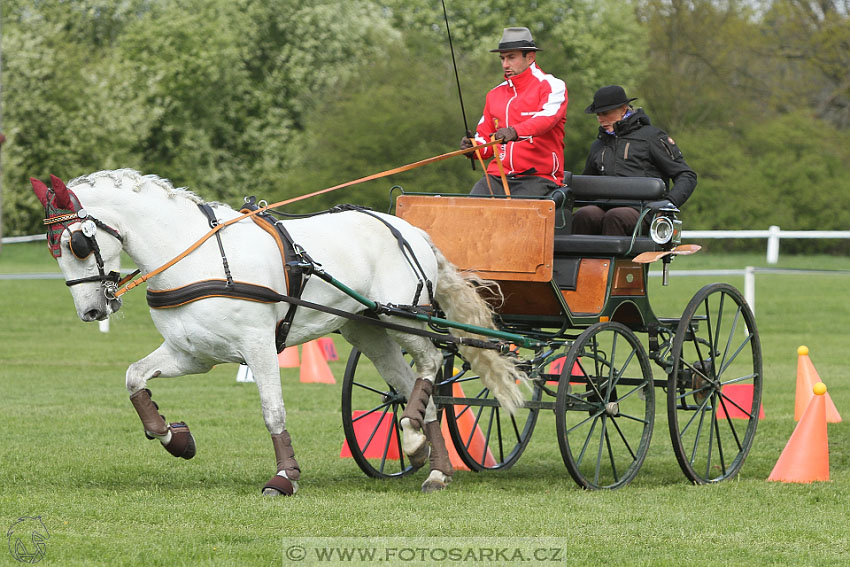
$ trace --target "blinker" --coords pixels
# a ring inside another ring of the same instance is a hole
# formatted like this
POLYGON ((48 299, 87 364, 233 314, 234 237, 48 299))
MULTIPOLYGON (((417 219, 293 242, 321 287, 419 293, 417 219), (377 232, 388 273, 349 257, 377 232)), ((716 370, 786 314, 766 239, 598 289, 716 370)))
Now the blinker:
POLYGON ((85 259, 92 254, 93 248, 91 243, 90 236, 85 233, 84 227, 83 229, 72 231, 69 243, 70 250, 75 257, 81 260, 85 259))

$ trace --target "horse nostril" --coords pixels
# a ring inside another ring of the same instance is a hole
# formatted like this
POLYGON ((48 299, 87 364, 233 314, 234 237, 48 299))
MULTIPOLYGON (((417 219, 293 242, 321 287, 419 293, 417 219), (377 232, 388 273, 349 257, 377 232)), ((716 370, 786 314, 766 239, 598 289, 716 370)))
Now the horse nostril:
POLYGON ((98 309, 92 309, 84 313, 84 321, 97 321, 101 320, 105 318, 104 312, 98 309))

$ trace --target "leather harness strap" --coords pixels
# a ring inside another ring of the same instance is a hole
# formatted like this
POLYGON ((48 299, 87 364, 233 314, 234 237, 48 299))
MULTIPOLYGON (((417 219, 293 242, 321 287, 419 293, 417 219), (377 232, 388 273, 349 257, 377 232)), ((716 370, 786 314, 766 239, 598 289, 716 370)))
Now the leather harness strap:
MULTIPOLYGON (((302 247, 296 244, 282 223, 265 210, 250 217, 256 225, 272 236, 276 243, 280 252, 284 270, 287 293, 290 297, 300 298, 310 274, 309 270, 305 269, 305 265, 312 265, 312 260, 302 247)), ((276 330, 276 346, 279 353, 285 348, 287 339, 298 305, 290 304, 286 314, 282 320, 278 322, 276 330)), ((256 203, 256 198, 252 196, 246 199, 245 204, 240 212, 244 214, 261 209, 256 203)))

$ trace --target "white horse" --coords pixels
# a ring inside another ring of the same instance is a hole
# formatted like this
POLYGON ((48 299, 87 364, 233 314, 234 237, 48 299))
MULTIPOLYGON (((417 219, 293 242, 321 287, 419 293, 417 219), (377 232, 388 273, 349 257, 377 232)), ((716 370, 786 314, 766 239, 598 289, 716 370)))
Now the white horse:
MULTIPOLYGON (((300 473, 287 429, 277 356, 276 329, 290 308, 288 303, 254 297, 234 299, 225 289, 244 287, 286 295, 286 277, 280 249, 273 236, 247 217, 225 227, 182 260, 147 280, 149 292, 161 292, 174 306, 150 309, 152 320, 165 341, 152 353, 127 368, 126 387, 148 437, 158 439, 171 454, 188 459, 195 454, 195 441, 184 422, 166 424, 147 388, 149 379, 203 373, 222 362, 246 363, 253 373, 259 392, 265 424, 272 438, 277 464, 276 473, 263 488, 264 495, 295 494, 300 473), (197 287, 200 293, 185 295, 197 287)), ((65 183, 51 175, 51 188, 32 178, 33 189, 46 210, 49 243, 70 288, 78 315, 84 321, 103 320, 120 308, 121 299, 115 297, 120 251, 125 250, 143 274, 154 271, 195 244, 216 222, 224 223, 241 215, 226 205, 204 202, 188 190, 174 188, 167 180, 125 169, 97 172, 65 183), (210 221, 199 206, 210 207, 216 220, 210 221)), ((391 215, 346 211, 286 221, 284 228, 322 270, 366 298, 382 304, 410 305, 417 294, 419 306, 429 303, 428 293, 416 291, 423 277, 433 283, 434 298, 450 320, 492 328, 492 310, 434 246, 424 232, 391 215), (404 254, 389 225, 402 234, 420 268, 404 254)), ((430 453, 430 472, 422 487, 424 492, 444 488, 453 472, 429 395, 443 357, 430 339, 298 306, 285 345, 297 345, 337 330, 372 361, 384 379, 409 399, 402 421, 402 447, 414 466, 422 466, 430 453), (413 358, 416 372, 405 362, 401 348, 413 358)), ((517 384, 524 379, 511 360, 486 349, 460 347, 463 353, 508 412, 523 404, 517 384)), ((314 275, 306 280, 301 299, 349 313, 363 313, 367 308, 349 294, 314 275)), ((403 321, 409 327, 423 327, 423 323, 403 321)), ((398 321, 399 317, 382 315, 381 319, 398 321)))

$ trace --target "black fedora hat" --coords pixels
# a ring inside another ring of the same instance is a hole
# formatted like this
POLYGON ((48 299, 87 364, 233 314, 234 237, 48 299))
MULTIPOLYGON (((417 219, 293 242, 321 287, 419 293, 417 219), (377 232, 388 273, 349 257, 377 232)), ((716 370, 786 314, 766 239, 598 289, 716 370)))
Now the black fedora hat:
POLYGON ((593 102, 585 109, 585 113, 591 114, 605 112, 620 107, 637 99, 636 97, 632 98, 628 98, 622 86, 612 85, 600 88, 594 95, 593 102))
POLYGON ((541 49, 536 46, 533 40, 532 35, 529 29, 525 27, 510 27, 504 29, 498 48, 490 50, 490 52, 499 52, 519 50, 526 51, 540 51, 541 49))

